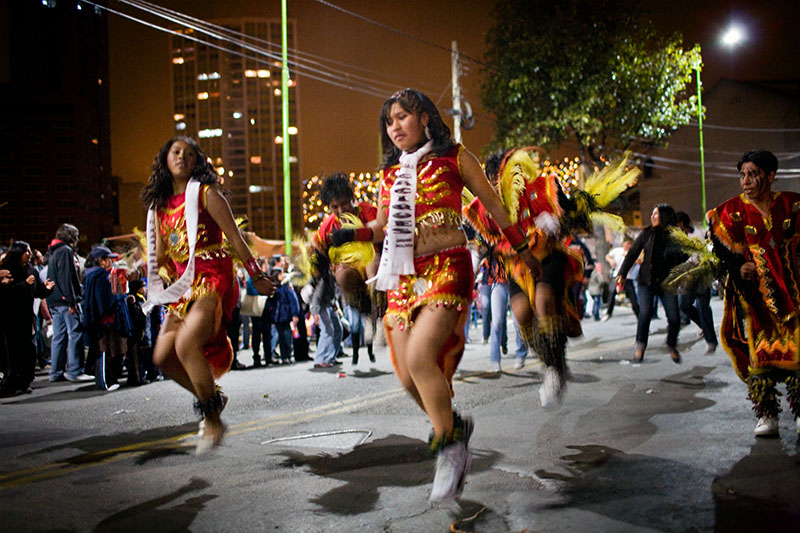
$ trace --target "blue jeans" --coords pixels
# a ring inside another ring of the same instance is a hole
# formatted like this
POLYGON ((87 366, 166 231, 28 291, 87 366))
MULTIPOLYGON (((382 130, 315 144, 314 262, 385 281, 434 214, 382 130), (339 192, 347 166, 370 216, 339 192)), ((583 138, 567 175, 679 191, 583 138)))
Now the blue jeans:
POLYGON ((710 306, 710 298, 711 296, 709 288, 698 294, 685 294, 679 296, 679 301, 680 309, 688 318, 702 329, 704 339, 708 344, 717 345, 718 343, 716 333, 714 328, 713 315, 710 306))
POLYGON ((291 330, 290 322, 280 322, 275 324, 280 351, 280 357, 283 362, 288 362, 292 359, 293 342, 293 338, 291 330))
POLYGON ((343 332, 341 324, 333 306, 322 306, 319 311, 320 325, 320 329, 315 358, 315 364, 328 363, 333 363, 341 349, 341 344, 343 332))
POLYGON ((479 294, 481 305, 481 311, 483 326, 483 338, 485 342, 490 338, 491 323, 491 285, 487 284, 481 284, 479 287, 479 294))
MULTIPOLYGON (((507 312, 509 297, 509 292, 508 283, 496 283, 491 286, 491 317, 490 344, 490 360, 494 363, 499 363, 501 359, 501 346, 507 342, 507 312)), ((516 321, 513 321, 517 337, 517 346, 516 357, 525 357, 527 354, 527 347, 523 341, 518 328, 516 321)))
POLYGON ((600 320, 600 309, 602 305, 602 294, 597 295, 592 295, 593 303, 593 318, 596 322, 600 320))
POLYGON ((666 344, 670 349, 675 349, 677 344, 678 335, 680 327, 680 319, 678 301, 678 295, 664 292, 660 287, 652 287, 639 283, 637 289, 639 297, 640 312, 638 317, 638 321, 636 337, 636 343, 643 348, 647 346, 651 319, 655 308, 654 302, 657 295, 663 305, 668 323, 666 344))
POLYGON ((51 358, 50 381, 58 380, 64 375, 73 378, 83 373, 83 354, 78 351, 82 335, 78 330, 79 326, 78 315, 70 313, 67 306, 50 307, 53 329, 53 337, 51 343, 51 358))
POLYGON ((344 314, 350 325, 350 336, 353 338, 358 338, 363 344, 364 336, 364 327, 362 313, 357 309, 346 304, 343 307, 344 314))

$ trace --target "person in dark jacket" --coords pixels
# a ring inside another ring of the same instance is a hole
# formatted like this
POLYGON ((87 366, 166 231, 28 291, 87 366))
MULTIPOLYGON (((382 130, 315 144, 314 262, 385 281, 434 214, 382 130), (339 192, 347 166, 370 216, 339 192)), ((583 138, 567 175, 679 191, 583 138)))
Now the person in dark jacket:
POLYGON ((16 241, 11 246, 1 264, 0 269, 7 271, 11 281, 0 285, 0 296, 3 303, 0 307, 0 339, 5 338, 7 349, 7 375, 0 393, 5 396, 32 392, 30 385, 34 379, 36 352, 33 336, 34 327, 33 298, 44 298, 50 294, 54 284, 48 278, 44 283, 40 281, 38 273, 29 262, 32 256, 30 247, 26 241, 16 241))
POLYGON ((270 277, 276 285, 276 291, 267 301, 265 312, 270 317, 269 321, 274 324, 277 330, 281 361, 284 365, 292 363, 292 347, 293 343, 292 322, 297 327, 300 315, 300 309, 298 300, 294 290, 290 285, 284 283, 284 273, 282 268, 272 268, 270 272, 270 277))
POLYGON ((121 373, 122 359, 126 350, 126 343, 121 337, 116 317, 118 306, 126 305, 125 295, 113 294, 109 276, 114 260, 121 257, 104 246, 96 246, 89 254, 95 265, 87 269, 84 281, 85 296, 84 305, 84 328, 89 338, 90 350, 95 350, 99 353, 95 359, 95 382, 97 389, 113 391, 119 388, 117 377, 121 373))
POLYGON ((94 378, 83 373, 83 354, 78 351, 82 335, 80 331, 80 310, 79 306, 82 296, 80 280, 75 262, 74 249, 78 242, 79 231, 77 227, 66 223, 61 225, 56 233, 55 239, 50 246, 50 258, 48 264, 48 275, 55 283, 52 294, 46 299, 53 323, 53 337, 51 343, 51 358, 50 381, 89 381, 94 378))
POLYGON ((680 319, 677 294, 664 292, 662 284, 674 266, 686 261, 688 257, 671 245, 668 229, 677 223, 676 214, 673 208, 667 204, 658 204, 651 213, 651 224, 643 229, 629 250, 617 275, 616 284, 623 284, 630 269, 643 251, 644 255, 640 268, 637 283, 640 310, 638 320, 634 358, 635 362, 642 362, 648 340, 650 323, 654 310, 654 296, 658 296, 663 303, 668 323, 668 327, 666 344, 672 359, 675 363, 680 363, 681 357, 677 349, 677 340, 680 327, 680 319))

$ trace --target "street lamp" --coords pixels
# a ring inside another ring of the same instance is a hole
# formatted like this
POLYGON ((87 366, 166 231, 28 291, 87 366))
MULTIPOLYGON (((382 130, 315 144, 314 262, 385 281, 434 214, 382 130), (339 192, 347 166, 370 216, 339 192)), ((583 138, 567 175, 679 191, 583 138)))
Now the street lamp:
MULTIPOLYGON (((699 146, 700 154, 701 176, 701 202, 704 230, 706 227, 706 222, 705 218, 706 210, 706 195, 705 178, 704 155, 703 128, 702 101, 702 87, 700 73, 700 68, 702 64, 702 55, 698 44, 698 50, 700 54, 700 60, 695 67, 696 77, 697 93, 699 146)), ((729 48, 733 48, 745 40, 746 36, 744 30, 738 25, 733 24, 720 36, 720 43, 729 48)))

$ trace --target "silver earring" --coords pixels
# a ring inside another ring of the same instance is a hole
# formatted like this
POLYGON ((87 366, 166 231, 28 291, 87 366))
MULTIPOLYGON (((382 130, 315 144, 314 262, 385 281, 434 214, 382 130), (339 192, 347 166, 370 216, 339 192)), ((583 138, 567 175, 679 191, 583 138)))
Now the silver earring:
POLYGON ((430 140, 432 137, 428 126, 426 125, 424 128, 424 132, 426 139, 430 140))

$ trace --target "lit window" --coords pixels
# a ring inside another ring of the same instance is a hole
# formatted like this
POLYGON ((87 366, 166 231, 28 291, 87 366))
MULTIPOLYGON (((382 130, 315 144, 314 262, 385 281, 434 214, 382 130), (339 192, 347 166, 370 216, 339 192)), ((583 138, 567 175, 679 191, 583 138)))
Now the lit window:
POLYGON ((242 113, 238 112, 233 112, 232 116, 233 116, 234 119, 240 119, 242 117, 242 113))
POLYGON ((249 78, 253 78, 257 77, 257 72, 254 70, 246 70, 245 73, 245 77, 249 78))
POLYGON ((175 121, 180 121, 184 119, 185 117, 185 115, 184 114, 176 113, 173 118, 174 118, 175 121))
POLYGON ((172 60, 173 64, 183 64, 184 62, 184 58, 182 57, 173 57, 172 60))
POLYGON ((274 140, 275 144, 283 144, 283 138, 280 136, 276 136, 274 140))
POLYGON ((97 138, 93 138, 91 141, 93 145, 94 144, 97 145, 98 144, 98 140, 97 138))
POLYGON ((103 78, 98 78, 98 86, 102 85, 103 80, 101 79, 103 78))
POLYGON ((204 73, 197 75, 197 79, 202 81, 203 80, 208 80, 208 75, 204 73))
POLYGON ((295 80, 289 79, 287 83, 288 86, 290 87, 294 87, 296 84, 295 80))
POLYGON ((207 75, 209 80, 220 79, 220 74, 216 72, 213 72, 207 75))
POLYGON ((253 164, 257 164, 255 165, 261 164, 262 160, 261 156, 251 156, 250 159, 250 163, 253 164))
POLYGON ((250 185, 249 188, 249 192, 252 193, 257 193, 262 191, 262 187, 260 186, 254 185, 250 185))
POLYGON ((280 96, 281 94, 281 89, 277 88, 275 89, 274 90, 274 95, 276 96, 280 96))
POLYGON ((231 177, 233 177, 234 173, 233 169, 228 171, 228 176, 231 177))
POLYGON ((206 129, 198 131, 198 136, 201 138, 219 137, 222 136, 222 129, 217 128, 215 129, 206 129))
POLYGON ((175 129, 181 131, 186 129, 186 124, 183 122, 179 122, 175 125, 175 129))
POLYGON ((224 167, 220 167, 216 169, 218 175, 223 176, 225 172, 225 171, 224 167))
POLYGON ((298 128, 295 126, 289 126, 288 129, 288 133, 291 135, 296 135, 298 132, 298 128))
POLYGON ((289 158, 289 162, 292 163, 297 163, 298 161, 297 157, 295 156, 290 156, 289 158))
POLYGON ((271 76, 271 74, 269 70, 265 69, 259 69, 257 72, 258 77, 261 78, 266 78, 271 76))
POLYGON ((256 122, 254 118, 251 118, 250 120, 250 124, 253 125, 255 125, 256 122))
POLYGON ((197 99, 200 100, 207 100, 209 97, 209 93, 207 92, 201 92, 197 94, 197 99))

